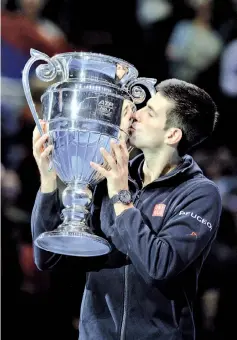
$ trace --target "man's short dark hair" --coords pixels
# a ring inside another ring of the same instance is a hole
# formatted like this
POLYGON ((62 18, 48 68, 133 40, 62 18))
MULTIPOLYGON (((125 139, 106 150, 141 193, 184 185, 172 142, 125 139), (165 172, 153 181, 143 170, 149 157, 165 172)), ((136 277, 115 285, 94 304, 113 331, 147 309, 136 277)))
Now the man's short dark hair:
POLYGON ((195 85, 182 80, 174 79, 169 79, 159 83, 156 88, 159 93, 174 103, 174 108, 167 112, 167 117, 165 129, 173 127, 180 128, 183 134, 182 138, 178 145, 178 151, 181 157, 196 145, 200 143, 212 134, 218 119, 218 114, 216 105, 208 93, 202 89, 195 85))

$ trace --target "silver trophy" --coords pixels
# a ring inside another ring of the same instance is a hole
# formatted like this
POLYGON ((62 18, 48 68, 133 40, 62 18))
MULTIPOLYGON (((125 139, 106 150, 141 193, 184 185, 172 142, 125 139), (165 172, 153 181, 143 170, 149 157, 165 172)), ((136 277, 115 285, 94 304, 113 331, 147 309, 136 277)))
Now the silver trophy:
POLYGON ((127 125, 126 116, 127 110, 136 110, 136 104, 144 102, 147 93, 154 96, 156 79, 150 78, 138 78, 138 71, 134 66, 120 59, 102 54, 81 52, 59 54, 50 58, 42 52, 31 49, 31 57, 26 64, 23 71, 22 82, 26 98, 36 124, 41 134, 43 133, 31 94, 29 83, 29 72, 33 63, 43 61, 36 68, 36 75, 41 81, 52 82, 41 97, 43 118, 47 123, 49 135, 49 143, 54 145, 50 161, 59 178, 66 186, 62 194, 62 202, 65 207, 62 211, 63 221, 55 230, 42 233, 34 242, 38 247, 47 251, 60 254, 86 257, 103 255, 111 251, 111 247, 107 240, 95 234, 89 226, 88 220, 92 199, 92 190, 102 179, 90 165, 90 161, 103 164, 100 148, 103 147, 110 152, 110 139, 118 140, 126 135, 127 125))

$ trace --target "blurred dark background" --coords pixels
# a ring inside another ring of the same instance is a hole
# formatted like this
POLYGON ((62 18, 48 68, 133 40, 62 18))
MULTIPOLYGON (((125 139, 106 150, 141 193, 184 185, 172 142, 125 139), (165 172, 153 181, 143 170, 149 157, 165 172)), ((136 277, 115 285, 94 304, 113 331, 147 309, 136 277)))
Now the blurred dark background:
MULTIPOLYGON (((234 120, 237 110, 237 0, 174 0, 121 0, 117 2, 105 0, 97 1, 85 0, 4 0, 1 5, 1 155, 2 245, 2 330, 9 339, 19 338, 30 339, 64 339, 73 340, 78 338, 78 324, 80 305, 85 279, 85 270, 74 261, 66 264, 62 262, 54 271, 39 272, 35 266, 33 260, 30 226, 30 218, 36 194, 39 187, 39 175, 32 153, 32 133, 35 125, 25 99, 21 81, 23 67, 30 57, 30 48, 34 48, 51 56, 60 52, 79 51, 100 52, 125 59, 137 67, 141 76, 157 78, 158 82, 170 77, 174 77, 192 82, 208 91, 217 104, 221 116, 214 136, 192 151, 192 155, 199 164, 206 175, 218 185, 223 199, 223 208, 218 235, 201 273, 199 280, 199 289, 195 309, 198 340, 237 339, 236 325, 237 287, 237 158, 236 127, 234 120)), ((47 84, 41 84, 32 71, 30 79, 32 94, 39 113, 40 111, 40 97, 47 84)))

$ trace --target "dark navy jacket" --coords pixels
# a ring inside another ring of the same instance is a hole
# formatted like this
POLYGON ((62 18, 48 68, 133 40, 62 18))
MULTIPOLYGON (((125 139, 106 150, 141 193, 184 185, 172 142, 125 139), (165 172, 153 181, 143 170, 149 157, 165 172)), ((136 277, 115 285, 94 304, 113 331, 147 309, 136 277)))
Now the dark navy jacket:
MULTIPOLYGON (((193 307, 199 274, 203 263, 209 252, 216 235, 221 211, 221 199, 216 185, 205 177, 191 156, 186 155, 181 165, 167 175, 161 177, 143 188, 141 179, 142 173, 143 155, 139 155, 130 163, 129 170, 131 178, 129 184, 135 207, 127 210, 116 218, 113 207, 107 195, 106 180, 99 184, 96 188, 93 196, 92 215, 91 221, 96 233, 108 239, 113 246, 112 252, 108 255, 92 259, 87 257, 87 278, 82 302, 79 328, 81 340, 160 340, 195 339, 195 330, 193 316, 193 307)), ((32 215, 32 234, 34 239, 42 232, 55 229, 60 223, 60 214, 61 210, 58 191, 44 195, 38 192, 32 215)), ((34 246, 35 264, 42 270, 53 267, 63 256, 44 251, 34 246)))

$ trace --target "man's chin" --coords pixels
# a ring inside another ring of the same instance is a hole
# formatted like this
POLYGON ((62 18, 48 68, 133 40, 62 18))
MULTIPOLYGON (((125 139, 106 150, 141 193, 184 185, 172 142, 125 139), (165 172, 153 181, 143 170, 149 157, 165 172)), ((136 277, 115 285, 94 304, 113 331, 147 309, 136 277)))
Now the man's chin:
POLYGON ((129 145, 132 147, 136 147, 137 149, 137 145, 135 137, 134 139, 133 136, 130 136, 129 139, 129 145))

